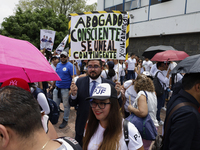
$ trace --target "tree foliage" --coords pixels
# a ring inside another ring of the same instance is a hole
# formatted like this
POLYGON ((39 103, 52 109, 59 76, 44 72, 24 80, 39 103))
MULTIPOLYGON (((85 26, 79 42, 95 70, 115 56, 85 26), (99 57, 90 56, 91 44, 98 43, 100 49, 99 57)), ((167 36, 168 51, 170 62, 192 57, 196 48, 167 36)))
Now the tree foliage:
POLYGON ((18 39, 26 40, 30 42, 38 48, 40 47, 40 29, 47 29, 56 31, 56 34, 54 44, 54 49, 56 48, 67 34, 69 34, 68 27, 68 20, 66 16, 62 14, 57 15, 52 9, 48 8, 44 8, 38 9, 39 8, 34 9, 34 11, 27 10, 23 12, 21 8, 18 8, 15 14, 15 16, 11 16, 5 19, 2 24, 2 29, 0 29, 0 34, 18 39))
POLYGON ((33 10, 37 8, 50 8, 57 14, 61 14, 68 15, 70 13, 78 13, 90 11, 95 11, 97 6, 97 3, 95 3, 91 5, 86 5, 86 0, 20 0, 18 6, 19 7, 24 11, 27 10, 33 10))

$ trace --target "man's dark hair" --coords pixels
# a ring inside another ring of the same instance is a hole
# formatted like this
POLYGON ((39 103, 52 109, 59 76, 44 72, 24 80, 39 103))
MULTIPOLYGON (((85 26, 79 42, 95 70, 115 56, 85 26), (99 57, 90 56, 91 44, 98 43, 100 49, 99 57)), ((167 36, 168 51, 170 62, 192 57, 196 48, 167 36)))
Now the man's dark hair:
POLYGON ((161 65, 162 67, 162 64, 165 62, 157 62, 156 66, 158 69, 161 65))
POLYGON ((182 83, 184 90, 189 90, 196 84, 200 83, 200 73, 187 73, 189 74, 185 74, 182 80, 182 83))
POLYGON ((0 89, 0 124, 7 126, 15 131, 20 137, 25 138, 30 137, 34 131, 35 131, 42 128, 41 117, 39 105, 37 101, 32 95, 31 93, 21 88, 13 86, 7 86, 0 89))
MULTIPOLYGON (((99 61, 101 67, 102 67, 102 63, 101 59, 97 59, 95 60, 99 61)), ((87 63, 89 63, 89 61, 94 61, 94 60, 89 59, 87 63)))
POLYGON ((130 56, 136 55, 135 54, 135 53, 131 53, 130 56))

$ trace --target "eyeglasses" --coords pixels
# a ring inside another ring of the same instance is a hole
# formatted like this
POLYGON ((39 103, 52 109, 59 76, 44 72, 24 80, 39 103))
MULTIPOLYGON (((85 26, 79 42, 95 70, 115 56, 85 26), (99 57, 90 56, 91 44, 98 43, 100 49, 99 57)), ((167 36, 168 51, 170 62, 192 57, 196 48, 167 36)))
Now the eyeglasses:
POLYGON ((62 55, 61 54, 60 58, 64 58, 62 57, 66 58, 66 56, 62 55))
POLYGON ((111 102, 105 103, 103 102, 97 103, 93 101, 92 102, 91 100, 90 105, 92 108, 96 108, 97 104, 100 109, 104 109, 105 108, 107 104, 111 104, 111 102))
POLYGON ((95 69, 97 69, 101 67, 97 65, 92 66, 90 65, 86 68, 90 69, 94 68, 95 69))

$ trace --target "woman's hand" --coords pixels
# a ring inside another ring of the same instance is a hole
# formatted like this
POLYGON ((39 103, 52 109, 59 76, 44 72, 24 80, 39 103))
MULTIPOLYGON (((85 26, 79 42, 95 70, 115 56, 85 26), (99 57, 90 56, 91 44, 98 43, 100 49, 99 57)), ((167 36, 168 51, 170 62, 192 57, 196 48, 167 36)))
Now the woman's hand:
POLYGON ((135 108, 131 105, 128 105, 128 110, 129 112, 133 112, 134 114, 133 110, 135 108))

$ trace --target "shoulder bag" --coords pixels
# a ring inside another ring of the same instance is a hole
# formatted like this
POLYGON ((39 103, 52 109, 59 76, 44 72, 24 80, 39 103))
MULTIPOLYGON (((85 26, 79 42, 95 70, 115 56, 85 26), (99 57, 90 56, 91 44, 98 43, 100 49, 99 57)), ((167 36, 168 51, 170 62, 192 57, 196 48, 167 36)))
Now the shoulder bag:
MULTIPOLYGON (((149 112, 146 117, 142 118, 139 117, 132 113, 131 112, 131 116, 130 114, 126 119, 132 123, 133 123, 140 133, 143 139, 150 140, 155 140, 157 135, 157 131, 155 126, 149 114, 149 112)), ((148 97, 145 91, 144 92, 146 96, 147 102, 148 104, 148 97)))

